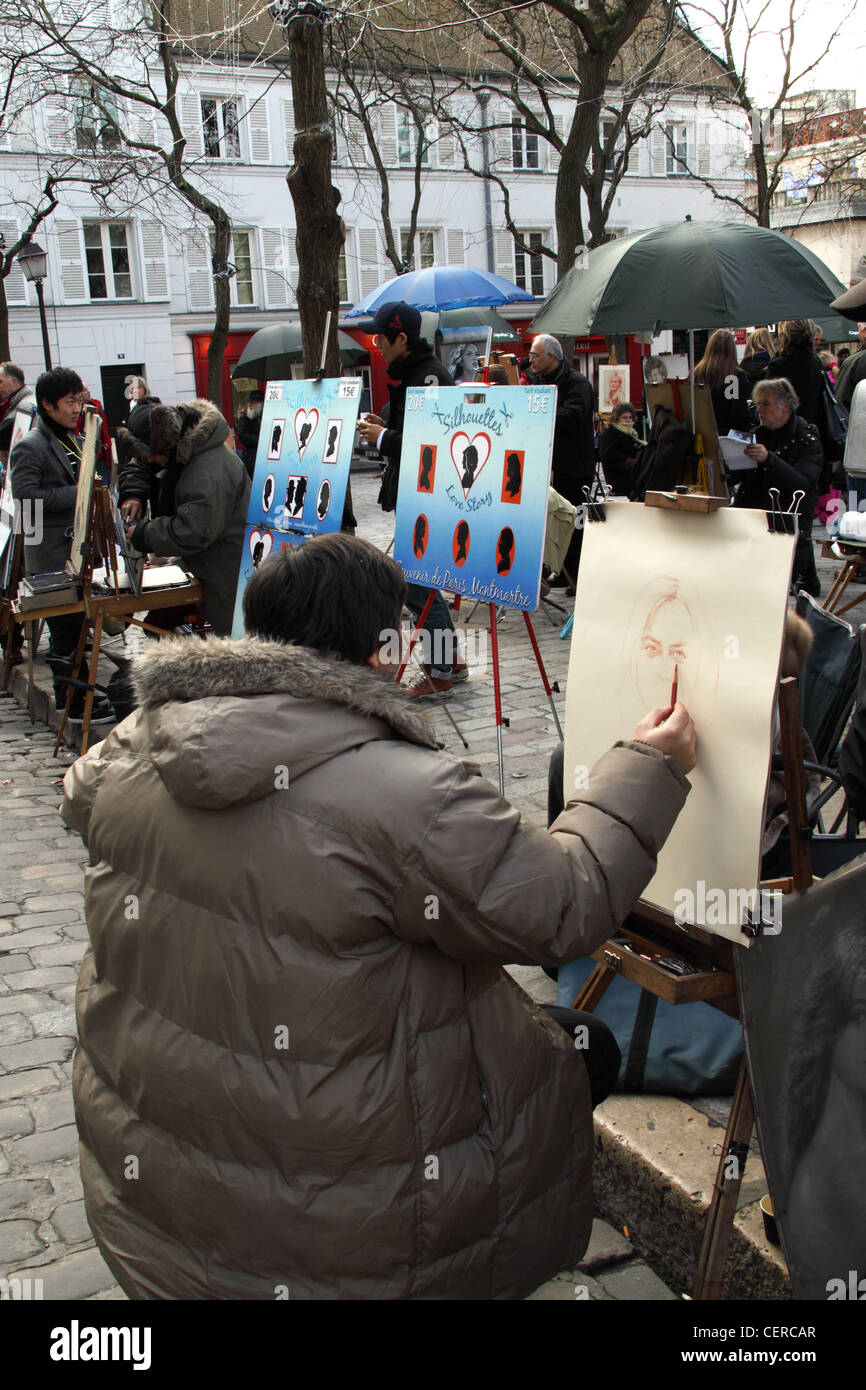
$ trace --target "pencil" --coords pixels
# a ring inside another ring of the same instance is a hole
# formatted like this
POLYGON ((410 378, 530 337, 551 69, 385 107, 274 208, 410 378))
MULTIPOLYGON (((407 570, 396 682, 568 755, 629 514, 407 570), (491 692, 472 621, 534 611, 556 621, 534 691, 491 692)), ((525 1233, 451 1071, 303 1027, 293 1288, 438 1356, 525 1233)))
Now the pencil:
POLYGON ((670 703, 673 708, 677 701, 678 683, 678 665, 675 664, 674 676, 671 691, 670 703))

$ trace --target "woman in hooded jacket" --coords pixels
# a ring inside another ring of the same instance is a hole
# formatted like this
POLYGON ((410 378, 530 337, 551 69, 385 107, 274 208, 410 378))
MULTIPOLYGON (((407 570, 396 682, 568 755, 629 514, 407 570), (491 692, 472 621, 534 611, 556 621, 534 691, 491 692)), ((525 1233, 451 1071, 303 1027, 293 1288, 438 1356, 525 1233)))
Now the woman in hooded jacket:
POLYGON ((406 593, 401 570, 372 544, 332 534, 273 555, 256 570, 244 593, 244 640, 176 638, 153 645, 135 668, 140 708, 66 773, 63 818, 89 845, 85 907, 90 937, 77 992, 78 1049, 73 1082, 87 1216, 100 1249, 128 1296, 147 1299, 515 1299, 582 1258, 592 1225, 592 1105, 615 1080, 619 1052, 592 1017, 586 1034, 567 1031, 531 1001, 502 967, 511 962, 557 965, 597 947, 622 921, 654 872, 657 854, 686 799, 695 732, 684 706, 652 711, 629 740, 606 752, 548 833, 525 822, 472 765, 439 751, 430 725, 393 679, 390 657, 406 593))

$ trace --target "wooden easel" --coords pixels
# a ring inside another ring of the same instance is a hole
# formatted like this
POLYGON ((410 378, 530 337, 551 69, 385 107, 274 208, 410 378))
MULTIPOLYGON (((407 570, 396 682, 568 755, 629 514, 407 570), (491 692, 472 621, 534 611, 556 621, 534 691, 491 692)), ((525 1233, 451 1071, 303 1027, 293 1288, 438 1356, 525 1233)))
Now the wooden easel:
MULTIPOLYGON (((571 1006, 592 1012, 617 974, 673 1005, 701 1001, 739 1019, 735 943, 694 924, 678 924, 672 914, 640 901, 617 934, 628 942, 609 940, 592 953, 597 964, 571 1006), (698 972, 679 976, 654 963, 660 958, 674 958, 698 972)), ((754 1123, 755 1111, 744 1051, 735 1088, 706 1223, 693 1295, 696 1300, 719 1300, 735 1213, 754 1123)), ((781 680, 778 700, 792 865, 791 878, 761 883, 762 890, 783 893, 804 891, 813 883, 800 734, 800 711, 796 678, 781 680)), ((713 496, 649 493, 645 504, 676 510, 710 512, 725 504, 713 496)), ((743 922, 744 935, 759 935, 761 924, 751 919, 743 922)), ((779 512, 767 516, 775 530, 779 512)))

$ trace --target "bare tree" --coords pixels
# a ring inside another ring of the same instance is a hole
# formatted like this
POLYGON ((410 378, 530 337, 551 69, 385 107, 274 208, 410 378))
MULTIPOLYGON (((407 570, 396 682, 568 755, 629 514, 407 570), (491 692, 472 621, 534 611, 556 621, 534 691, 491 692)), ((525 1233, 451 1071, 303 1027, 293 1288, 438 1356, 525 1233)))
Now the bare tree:
MULTIPOLYGON (((768 0, 707 0, 703 3, 679 2, 683 22, 698 30, 704 42, 717 53, 729 78, 731 95, 745 118, 751 150, 749 188, 742 194, 719 190, 715 183, 693 168, 680 150, 676 160, 685 172, 704 183, 720 200, 730 203, 762 226, 770 227, 774 199, 783 186, 786 165, 795 150, 809 143, 810 130, 814 128, 814 111, 806 107, 797 108, 793 97, 835 46, 853 10, 854 0, 834 23, 831 16, 817 46, 810 40, 808 59, 800 62, 795 54, 799 28, 808 0, 788 0, 785 22, 768 30, 768 0), (755 98, 754 91, 766 78, 765 61, 756 58, 757 45, 771 31, 778 50, 779 72, 772 96, 763 102, 755 98)), ((852 157, 866 152, 866 133, 861 129, 834 153, 826 154, 807 171, 801 183, 804 205, 810 205, 816 188, 848 172, 852 157)))
MULTIPOLYGON (((181 31, 187 15, 175 15, 174 0, 148 0, 145 24, 131 25, 121 14, 113 25, 92 12, 92 0, 68 0, 62 8, 47 0, 33 0, 26 9, 15 0, 0 0, 0 30, 12 53, 12 64, 23 70, 36 102, 51 94, 56 100, 80 101, 83 91, 102 144, 122 156, 122 171, 114 170, 106 203, 116 209, 123 196, 124 183, 136 189, 126 200, 163 200, 167 189, 185 205, 192 218, 210 225, 215 312, 208 353, 208 397, 219 405, 221 400, 223 359, 229 330, 232 220, 224 197, 216 187, 204 158, 191 149, 181 110, 183 60, 211 51, 221 60, 241 43, 241 33, 212 32, 196 35, 181 31), (119 116, 119 102, 127 108, 124 119, 119 116)), ((225 139, 233 138, 242 117, 238 110, 224 132, 225 139)), ((79 164, 87 163, 87 151, 79 151, 79 164)), ((282 44, 272 42, 271 49, 278 52, 282 44)))

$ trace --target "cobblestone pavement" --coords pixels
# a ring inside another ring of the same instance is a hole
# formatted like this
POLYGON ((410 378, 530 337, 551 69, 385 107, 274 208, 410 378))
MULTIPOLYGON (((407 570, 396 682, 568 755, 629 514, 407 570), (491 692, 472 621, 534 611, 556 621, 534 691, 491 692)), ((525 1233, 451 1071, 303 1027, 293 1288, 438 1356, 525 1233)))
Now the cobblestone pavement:
MULTIPOLYGON (((123 1298, 94 1245, 84 1216, 71 1093, 71 1059, 75 1043, 74 992, 77 969, 86 943, 83 890, 84 848, 58 817, 62 773, 74 754, 52 758, 53 736, 6 695, 0 698, 0 802, 2 806, 0 868, 0 1276, 42 1279, 45 1299, 123 1298)), ((520 615, 508 612, 501 624, 502 687, 504 710, 511 723, 503 735, 506 796, 539 824, 545 821, 547 761, 558 735, 520 615)), ((626 1237, 597 1221, 586 1260, 578 1270, 564 1272, 531 1296, 536 1299, 672 1299, 676 1297, 635 1254, 626 1237)), ((469 742, 471 756, 494 782, 497 774, 492 675, 480 643, 469 682, 457 687, 449 706, 469 742)), ((359 533, 385 546, 393 523, 376 509, 377 480, 353 477, 359 533)), ((532 619, 549 677, 564 687, 570 645, 557 636, 565 615, 554 613, 555 627, 540 613, 532 619)), ((523 967, 513 972, 538 999, 551 1000, 555 990, 543 972, 523 967)), ((441 711, 436 724, 448 749, 459 751, 459 743, 441 711)), ((555 698, 562 719, 565 697, 555 698)), ((572 604, 554 594, 570 612, 572 604)))

